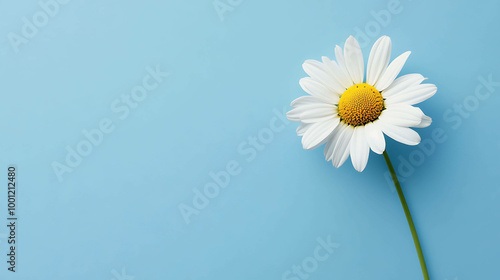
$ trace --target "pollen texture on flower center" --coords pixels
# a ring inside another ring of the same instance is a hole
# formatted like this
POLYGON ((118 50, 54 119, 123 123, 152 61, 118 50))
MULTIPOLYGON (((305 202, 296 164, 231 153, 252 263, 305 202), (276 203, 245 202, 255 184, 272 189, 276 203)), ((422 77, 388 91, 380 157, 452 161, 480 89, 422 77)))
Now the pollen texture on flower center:
POLYGON ((379 91, 372 86, 365 83, 360 83, 350 87, 341 95, 338 106, 339 115, 344 122, 350 125, 355 126, 364 125, 377 119, 384 108, 384 103, 383 98, 379 91))

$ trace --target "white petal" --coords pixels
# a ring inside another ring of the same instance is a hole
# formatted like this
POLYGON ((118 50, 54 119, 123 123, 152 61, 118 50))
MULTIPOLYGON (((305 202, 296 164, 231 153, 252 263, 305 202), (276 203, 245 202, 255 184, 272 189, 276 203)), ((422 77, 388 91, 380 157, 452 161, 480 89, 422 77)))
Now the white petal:
MULTIPOLYGON (((345 60, 342 49, 340 46, 336 45, 335 50, 335 54, 337 62, 340 68, 348 77, 350 80, 350 76, 347 70, 345 60)), ((351 80, 352 82, 352 79, 351 80)))
POLYGON ((322 104, 324 103, 332 105, 336 103, 329 103, 317 98, 313 96, 302 96, 296 99, 291 102, 291 106, 295 108, 300 106, 312 104, 322 104))
POLYGON ((334 132, 331 133, 328 138, 325 145, 324 152, 325 160, 328 161, 329 161, 332 156, 333 158, 333 148, 334 146, 332 140, 338 133, 336 135, 336 130, 340 127, 340 123, 334 131, 334 132))
POLYGON ((336 128, 332 133, 327 141, 326 145, 324 150, 325 160, 328 161, 332 160, 334 154, 333 153, 334 149, 337 144, 340 137, 344 130, 346 129, 347 125, 343 124, 344 123, 339 123, 339 124, 336 128))
POLYGON ((418 125, 421 121, 423 116, 423 112, 419 109, 410 105, 404 104, 396 104, 392 105, 388 105, 386 109, 382 111, 382 113, 379 118, 381 120, 388 123, 398 126, 408 127, 412 127, 418 125))
POLYGON ((317 81, 321 83, 336 94, 342 94, 345 90, 339 82, 334 79, 329 67, 318 61, 314 60, 306 60, 303 64, 303 68, 306 73, 312 78, 317 81))
POLYGON ((422 118, 424 115, 424 114, 420 108, 409 105, 407 104, 402 103, 398 104, 391 104, 386 106, 386 108, 387 110, 400 112, 411 114, 418 118, 422 118))
MULTIPOLYGON (((301 121, 305 123, 314 123, 324 121, 338 116, 338 109, 336 106, 330 105, 323 105, 319 106, 316 104, 312 105, 303 105, 308 107, 308 109, 301 113, 300 118, 301 121)), ((419 120, 418 124, 419 122, 420 124, 420 118, 419 120)))
POLYGON ((300 127, 297 127, 296 131, 298 136, 303 136, 308 129, 313 125, 311 124, 302 123, 298 126, 300 127))
POLYGON ((367 66, 367 72, 366 83, 371 85, 375 85, 379 78, 386 69, 389 63, 391 54, 391 39, 387 36, 382 36, 375 42, 371 50, 367 66))
POLYGON ((418 133, 413 130, 409 128, 396 126, 391 124, 386 123, 382 121, 379 121, 379 123, 383 132, 388 136, 396 141, 409 145, 416 145, 420 143, 421 139, 418 133))
POLYGON ((344 163, 349 156, 350 152, 350 145, 352 134, 353 136, 354 129, 352 126, 346 125, 345 124, 345 128, 339 138, 335 146, 333 153, 332 163, 334 167, 338 168, 339 167, 344 163))
POLYGON ((413 127, 420 128, 424 128, 430 126, 430 125, 432 122, 432 118, 429 117, 425 115, 422 118, 421 123, 413 127))
POLYGON ((391 85, 392 83, 400 72, 406 61, 411 52, 408 51, 399 56, 390 63, 390 64, 381 76, 375 85, 375 88, 380 91, 382 91, 391 85))
POLYGON ((331 60, 326 57, 322 57, 323 63, 327 66, 328 66, 333 76, 342 86, 344 90, 348 88, 353 85, 353 83, 348 73, 345 72, 336 62, 331 60))
POLYGON ((434 95, 437 91, 437 87, 432 84, 423 84, 411 87, 395 95, 386 98, 385 103, 387 105, 402 103, 413 105, 421 102, 426 100, 434 95))
POLYGON ((300 122, 300 114, 302 113, 298 111, 302 109, 296 108, 293 109, 287 112, 287 119, 294 122, 300 122))
POLYGON ((365 134, 365 126, 359 126, 355 128, 354 133, 351 140, 350 146, 350 150, 351 160, 355 169, 359 172, 363 171, 367 164, 369 155, 370 148, 367 141, 365 134))
POLYGON ((398 78, 388 87, 382 92, 383 97, 385 98, 399 93, 410 87, 418 85, 427 78, 425 78, 422 75, 418 74, 408 74, 402 76, 398 78))
POLYGON ((346 41, 344 48, 344 54, 346 66, 351 78, 355 84, 362 83, 364 78, 364 65, 363 56, 358 41, 351 35, 346 41))
POLYGON ((370 146, 371 150, 378 154, 382 154, 384 152, 386 144, 384 136, 382 131, 379 125, 378 126, 378 121, 374 121, 376 122, 372 122, 365 125, 365 132, 367 141, 369 146, 370 146))
POLYGON ((309 77, 304 78, 300 79, 299 83, 303 90, 307 92, 309 94, 325 101, 329 103, 334 104, 338 102, 339 98, 339 96, 327 88, 322 84, 321 83, 316 81, 309 77))
POLYGON ((287 117, 290 121, 299 122, 301 121, 300 116, 302 113, 309 109, 311 109, 306 105, 302 106, 300 106, 291 110, 287 112, 287 117))
POLYGON ((332 133, 339 123, 340 119, 335 117, 334 119, 316 123, 312 124, 310 128, 306 131, 302 139, 303 149, 313 149, 321 145, 326 141, 328 136, 332 133))
MULTIPOLYGON (((421 122, 417 125, 416 125, 412 127, 420 128, 424 128, 429 126, 432 122, 432 118, 429 117, 425 115, 421 109, 417 107, 411 107, 418 111, 421 118, 421 122)), ((396 105, 392 105, 390 106, 394 106, 396 105)), ((399 104, 398 106, 400 106, 399 104)))
MULTIPOLYGON (((335 116, 338 109, 336 106, 330 104, 324 103, 314 103, 312 104, 305 104, 297 107, 288 112, 287 113, 287 117, 289 120, 297 122, 302 121, 302 116, 305 112, 306 116, 306 117, 310 118, 311 114, 314 116, 322 113, 326 111, 333 117, 334 116, 335 116)), ((309 122, 311 121, 306 121, 309 122)), ((318 121, 313 121, 316 122, 318 121)))

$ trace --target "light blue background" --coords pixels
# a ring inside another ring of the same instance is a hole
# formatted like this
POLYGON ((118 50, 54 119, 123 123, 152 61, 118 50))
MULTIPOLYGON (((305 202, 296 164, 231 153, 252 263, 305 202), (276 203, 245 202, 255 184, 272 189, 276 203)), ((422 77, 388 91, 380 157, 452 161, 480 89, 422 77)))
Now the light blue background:
MULTIPOLYGON (((399 9, 387 22, 378 23, 374 14, 387 9, 389 1, 244 1, 219 17, 211 0, 195 1, 70 1, 16 53, 7 38, 10 31, 20 35, 24 17, 30 18, 41 9, 37 1, 5 1, 0 4, 0 85, 1 179, 5 185, 0 193, 0 279, 49 279, 124 279, 122 272, 139 280, 166 279, 282 279, 283 273, 313 254, 318 238, 330 238, 340 246, 308 276, 312 279, 421 279, 420 266, 400 202, 384 174, 387 169, 382 157, 371 152, 367 170, 358 174, 349 161, 337 170, 323 159, 323 150, 304 151, 295 133, 296 123, 287 123, 252 160, 237 147, 249 148, 248 138, 263 133, 275 116, 274 110, 283 111, 293 99, 304 94, 297 83, 305 74, 301 68, 302 61, 333 55, 334 45, 343 43, 348 36, 369 27, 368 43, 363 48, 365 59, 374 40, 385 33, 393 39, 393 58, 406 50, 413 51, 402 73, 421 73, 440 88, 435 96, 420 106, 434 121, 431 127, 418 130, 423 139, 431 139, 434 129, 442 129, 447 136, 402 183, 427 260, 431 279, 500 279, 500 177, 499 86, 466 117, 454 112, 454 104, 473 103, 480 76, 500 81, 498 1, 462 1, 400 0, 399 9), (18 165, 18 273, 6 271, 6 168, 11 163, 18 165), (212 181, 208 173, 221 171, 232 159, 240 164, 241 171, 187 226, 178 208, 180 204, 192 205, 193 191, 212 181), (75 147, 83 138, 82 129, 95 129, 103 118, 111 118, 116 128, 60 182, 51 165, 65 160, 67 146, 75 147), (157 66, 171 74, 123 121, 110 108, 113 101, 143 82, 148 66, 157 66)), ((387 147, 396 167, 419 147, 405 146, 390 140, 387 147)))

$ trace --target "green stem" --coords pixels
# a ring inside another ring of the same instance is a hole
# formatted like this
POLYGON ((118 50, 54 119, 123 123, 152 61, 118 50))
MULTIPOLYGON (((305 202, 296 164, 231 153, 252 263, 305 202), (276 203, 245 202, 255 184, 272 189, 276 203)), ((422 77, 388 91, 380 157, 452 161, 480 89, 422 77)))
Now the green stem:
POLYGON ((416 230, 413 221, 407 204, 402 190, 395 171, 388 155, 387 151, 384 151, 383 154, 389 170, 391 174, 393 180, 399 197, 405 213, 405 215, 411 231, 413 239, 419 259, 423 275, 425 280, 429 280, 429 277, 425 261, 416 230))

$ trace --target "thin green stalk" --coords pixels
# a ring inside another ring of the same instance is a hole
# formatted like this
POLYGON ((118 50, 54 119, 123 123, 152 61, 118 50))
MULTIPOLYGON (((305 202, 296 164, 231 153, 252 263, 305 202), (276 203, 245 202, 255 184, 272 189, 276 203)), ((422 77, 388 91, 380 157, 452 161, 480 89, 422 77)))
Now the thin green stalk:
POLYGON ((425 261, 416 230, 407 204, 402 190, 395 171, 388 155, 387 151, 383 151, 383 155, 393 180, 399 197, 405 213, 405 215, 411 231, 413 239, 419 259, 423 275, 425 280, 429 280, 429 277, 425 261))

